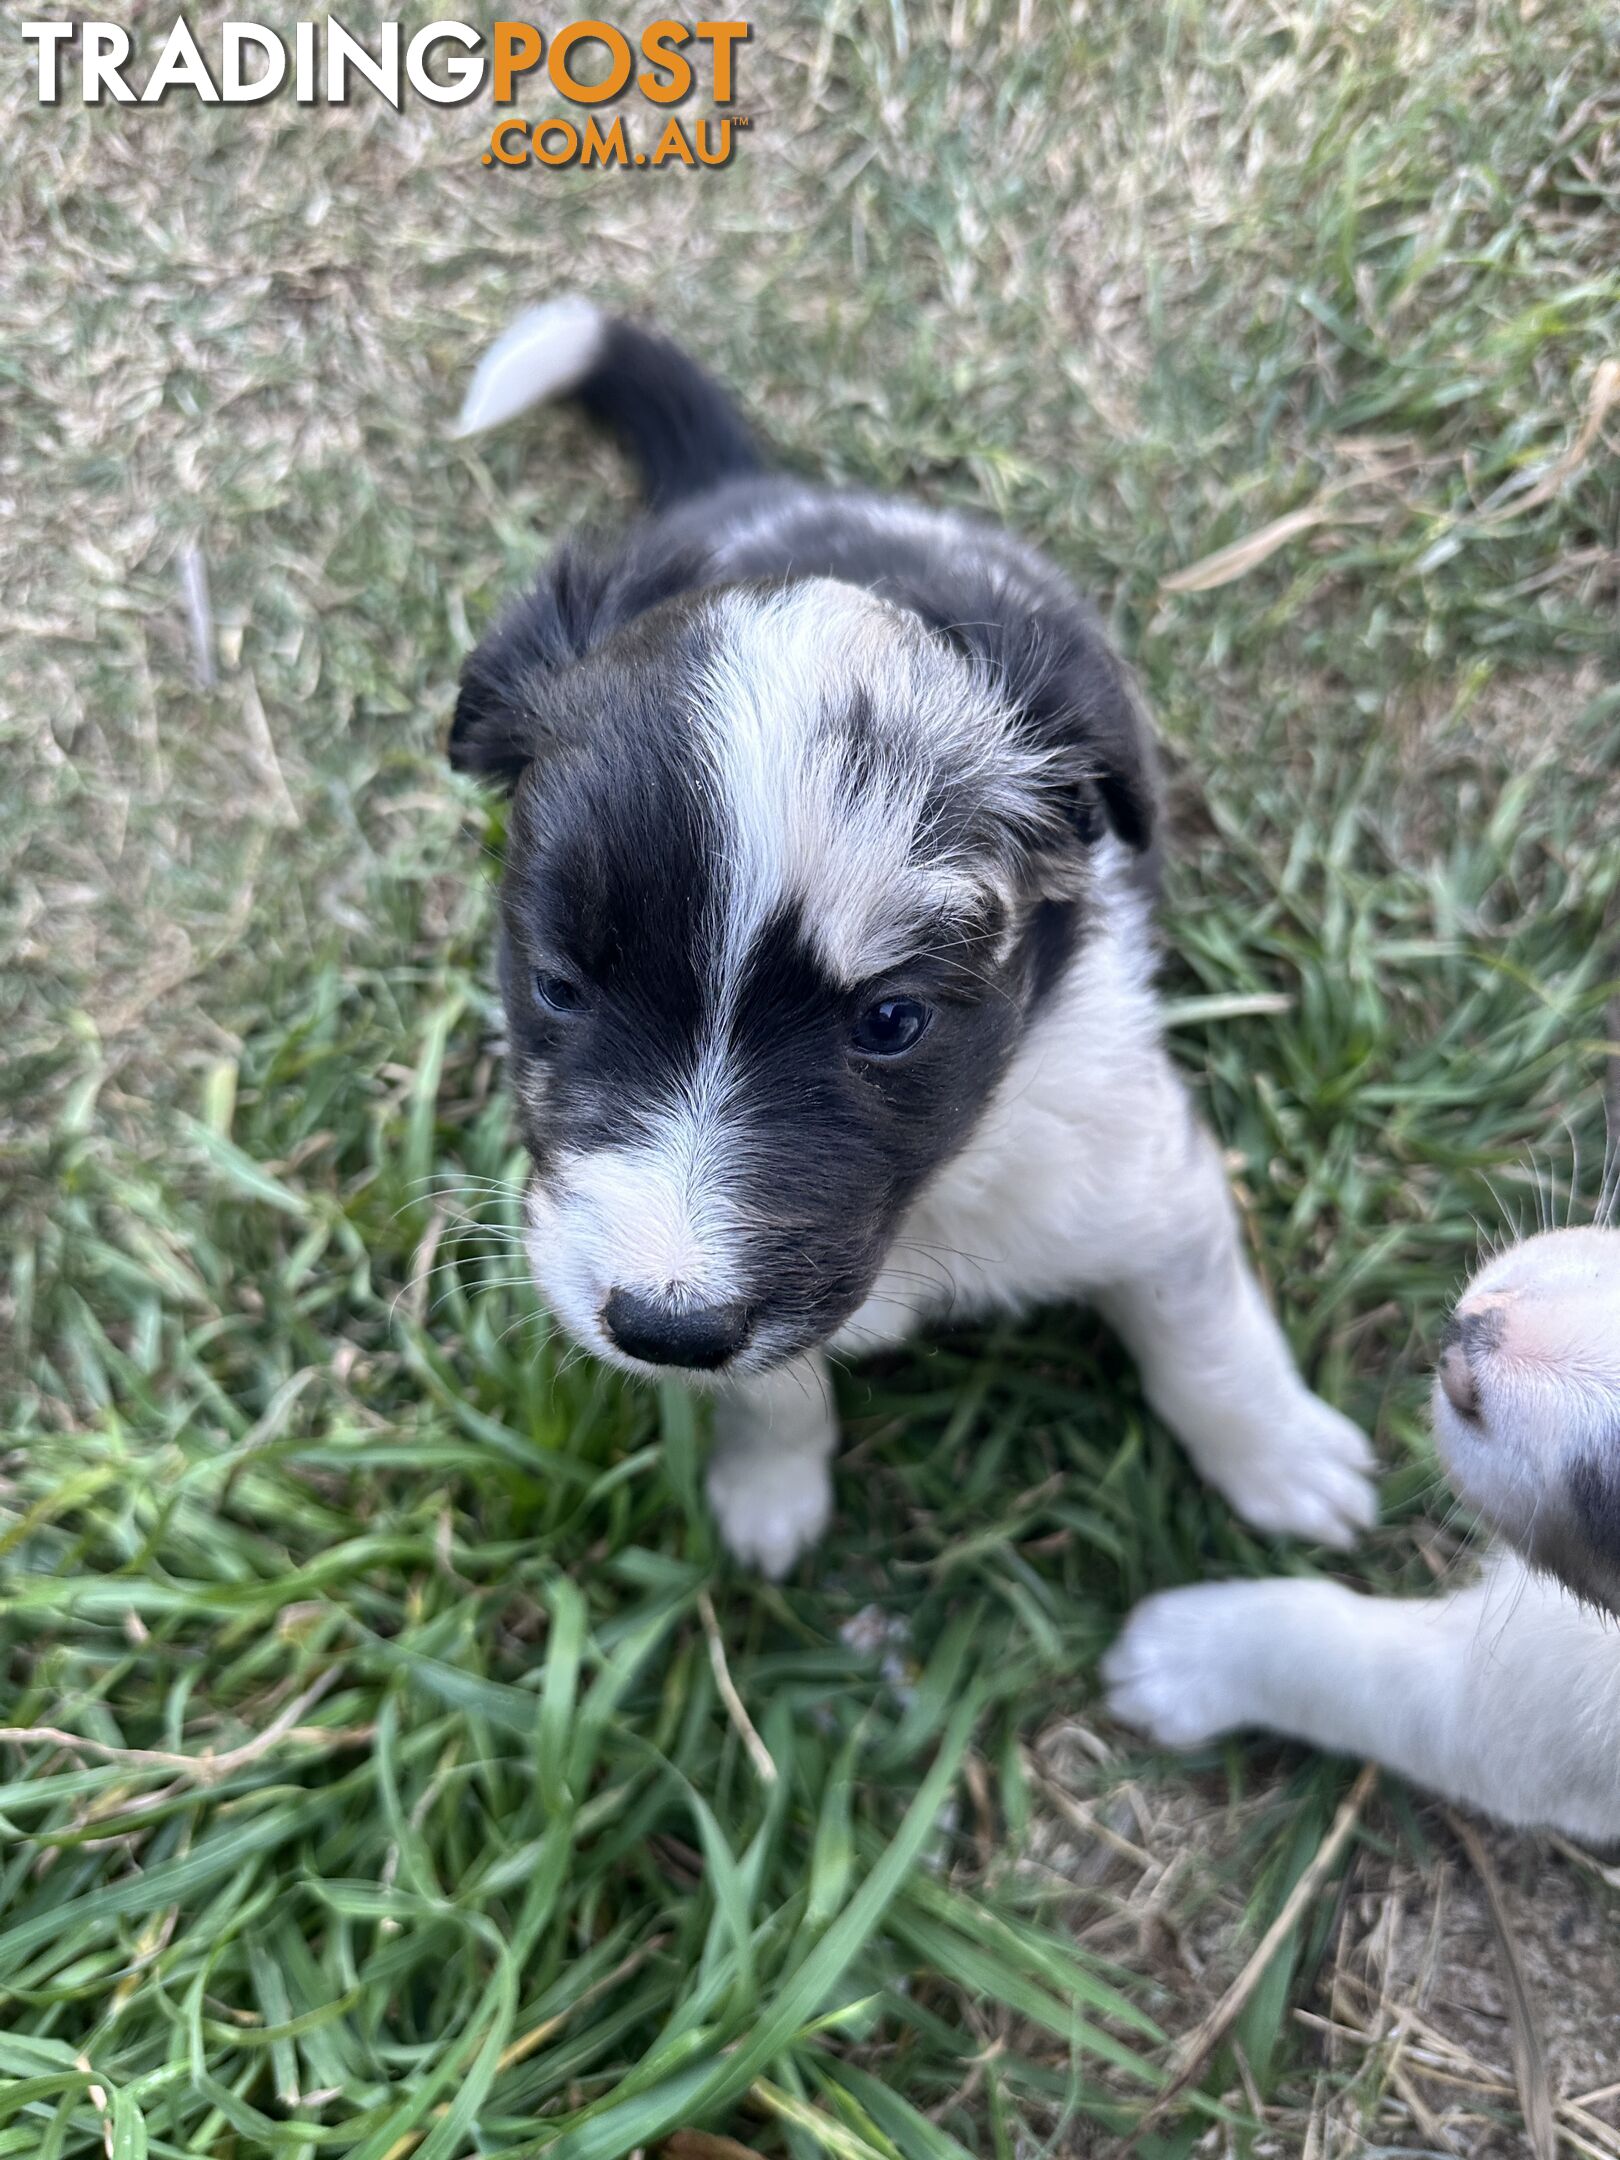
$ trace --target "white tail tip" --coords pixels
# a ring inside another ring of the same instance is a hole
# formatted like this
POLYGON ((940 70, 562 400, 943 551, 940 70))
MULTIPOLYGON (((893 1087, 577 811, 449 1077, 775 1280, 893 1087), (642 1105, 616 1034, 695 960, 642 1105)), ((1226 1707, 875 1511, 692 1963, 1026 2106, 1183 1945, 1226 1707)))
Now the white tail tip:
POLYGON ((453 433, 458 439, 490 430, 530 407, 567 393, 588 376, 600 353, 607 323, 600 309, 580 296, 569 294, 521 314, 482 356, 469 385, 453 433))

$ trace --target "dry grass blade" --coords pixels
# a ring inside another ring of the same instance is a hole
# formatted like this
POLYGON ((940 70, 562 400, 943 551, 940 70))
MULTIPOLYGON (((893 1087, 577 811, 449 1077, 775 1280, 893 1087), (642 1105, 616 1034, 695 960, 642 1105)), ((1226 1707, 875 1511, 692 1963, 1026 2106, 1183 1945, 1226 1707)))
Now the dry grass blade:
POLYGON ((1237 541, 1224 546, 1186 568, 1161 579, 1159 590, 1165 594, 1199 593, 1230 584, 1260 565, 1291 541, 1329 521, 1331 512, 1325 498, 1290 512, 1237 541))
MULTIPOLYGON (((171 1770, 179 1780, 212 1786, 259 1759, 294 1732, 303 1716, 330 1690, 343 1669, 335 1664, 324 1672, 256 1736, 218 1754, 207 1748, 195 1755, 169 1750, 120 1747, 49 1725, 0 1728, 0 1742, 22 1746, 51 1745, 73 1753, 83 1753, 127 1767, 171 1770)), ((352 1734, 340 1732, 307 1736, 336 1744, 351 1740, 352 1734)))
POLYGON ((199 689, 211 689, 217 680, 214 653, 215 633, 206 559, 199 544, 194 540, 183 543, 178 556, 178 572, 191 647, 194 678, 199 689))
POLYGON ((1620 398, 1620 358, 1605 358, 1594 371, 1581 424, 1575 438, 1525 493, 1505 497, 1490 513, 1496 519, 1516 516, 1549 502, 1585 465, 1611 409, 1620 398))
POLYGON ((1591 1874, 1615 1890, 1620 1890, 1620 1866, 1601 1861, 1593 1854, 1559 1834, 1554 1834, 1548 1839, 1551 1846, 1580 1869, 1591 1874))
POLYGON ((1467 1819, 1448 1809, 1446 1815, 1484 1890, 1501 1959, 1506 1992, 1514 2072, 1527 2135, 1536 2160, 1555 2160, 1558 2137, 1554 2102, 1544 2044, 1521 1958, 1502 1900, 1499 1884, 1479 1833, 1467 1819))
POLYGON ((775 1784, 777 1777, 776 1765, 753 1723, 731 1676, 722 1637, 709 1593, 705 1590, 698 1594, 698 1607, 707 1641, 712 1672, 727 1713, 739 1735, 762 1782, 769 1786, 775 1784))
POLYGON ((1130 2151, 1193 2082, 1236 2023, 1277 1952, 1312 1903, 1358 1823, 1379 1774, 1377 1764, 1364 1764, 1308 1865, 1303 1870, 1253 1954, 1216 2005, 1175 2050, 1169 2082, 1135 2128, 1125 2150, 1130 2151))
POLYGON ((1156 1871, 1158 1867, 1153 1855, 1102 1820, 1094 1807, 1084 1805, 1043 1772, 1031 1750, 1025 1749, 1020 1754, 1025 1774, 1049 1807, 1085 1839, 1097 1841, 1144 1871, 1156 1871))

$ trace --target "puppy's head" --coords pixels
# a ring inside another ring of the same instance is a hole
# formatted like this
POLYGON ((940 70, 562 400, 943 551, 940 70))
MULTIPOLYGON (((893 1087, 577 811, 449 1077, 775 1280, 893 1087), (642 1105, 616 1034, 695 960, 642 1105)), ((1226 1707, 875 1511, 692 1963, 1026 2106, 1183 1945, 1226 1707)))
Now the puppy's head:
POLYGON ((761 1371, 829 1337, 863 1301, 908 1200, 964 1141, 1086 921, 1110 825, 1144 846, 1152 807, 1147 752, 1122 675, 1090 629, 1067 691, 1084 702, 1063 737, 1050 630, 1013 666, 1010 641, 991 651, 855 587, 827 579, 703 589, 700 566, 631 559, 604 566, 569 558, 469 660, 450 748, 454 763, 513 786, 502 900, 502 976, 516 1105, 534 1170, 527 1198, 529 1255, 543 1297, 568 1330, 599 1355, 636 1370, 761 1371))
POLYGON ((1585 1227, 1545 1233, 1510 1249, 1481 1269, 1458 1304, 1444 1336, 1433 1396, 1434 1428, 1442 1455, 1462 1495, 1532 1561, 1593 1602, 1620 1613, 1620 1230, 1585 1227))

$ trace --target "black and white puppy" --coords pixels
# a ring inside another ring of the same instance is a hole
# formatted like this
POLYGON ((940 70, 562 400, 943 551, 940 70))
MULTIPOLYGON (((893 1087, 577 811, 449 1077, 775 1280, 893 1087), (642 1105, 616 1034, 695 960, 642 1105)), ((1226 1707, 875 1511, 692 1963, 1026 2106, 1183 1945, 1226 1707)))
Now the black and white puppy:
POLYGON ((1430 1788, 1522 1826, 1548 1826, 1607 1842, 1620 1832, 1620 1450, 1620 1229, 1593 1226, 1545 1232, 1494 1257, 1471 1282, 1443 1338, 1432 1403, 1436 1441, 1459 1492, 1501 1536, 1478 1582, 1436 1599, 1372 1599, 1328 1581, 1292 1578, 1195 1584, 1144 1601, 1103 1664, 1113 1713, 1169 1745, 1194 1745, 1225 1731, 1258 1726, 1354 1756, 1371 1756, 1430 1788))
POLYGON ((827 1524, 836 1433, 825 1356, 896 1343, 924 1320, 1083 1294, 1101 1307, 1139 1359, 1149 1396, 1211 1482, 1257 1527, 1345 1544, 1374 1512, 1364 1437, 1307 1390, 1245 1261, 1221 1165, 1165 1052, 1155 1008, 1148 863, 1156 814, 1152 745, 1129 680, 1090 612, 1051 564, 1003 532, 963 517, 768 472, 728 398, 666 341, 569 298, 525 316, 480 364, 462 418, 471 433, 547 396, 568 395, 618 432, 640 463, 651 513, 607 549, 568 547, 467 660, 449 749, 454 766, 510 787, 501 964, 518 1119, 534 1168, 526 1198, 529 1258, 549 1309, 582 1344, 628 1371, 700 1374, 718 1396, 709 1496, 731 1550, 779 1575, 827 1524))

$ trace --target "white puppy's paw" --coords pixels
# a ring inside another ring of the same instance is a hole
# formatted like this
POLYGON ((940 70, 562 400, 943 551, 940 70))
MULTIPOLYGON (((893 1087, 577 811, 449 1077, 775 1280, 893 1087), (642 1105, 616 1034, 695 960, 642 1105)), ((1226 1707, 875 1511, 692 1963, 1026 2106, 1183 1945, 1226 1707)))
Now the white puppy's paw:
POLYGON ((1373 1478, 1374 1458, 1368 1439, 1352 1421, 1303 1388, 1282 1418, 1259 1433, 1246 1435, 1201 1456, 1200 1468, 1244 1520, 1267 1534, 1292 1536, 1343 1550, 1377 1520, 1378 1502, 1373 1478))
POLYGON ((1100 1665, 1109 1713, 1119 1721, 1143 1732, 1159 1745, 1189 1748, 1252 1721, 1252 1665, 1254 1624, 1266 1625, 1270 1584, 1225 1582, 1197 1585, 1151 1596, 1136 1607, 1100 1665))
POLYGON ((804 1450, 773 1448, 768 1441, 718 1443, 711 1458, 706 1481, 708 1497, 727 1549, 737 1558, 773 1580, 785 1575, 798 1557, 819 1539, 832 1513, 832 1481, 825 1457, 804 1450))

